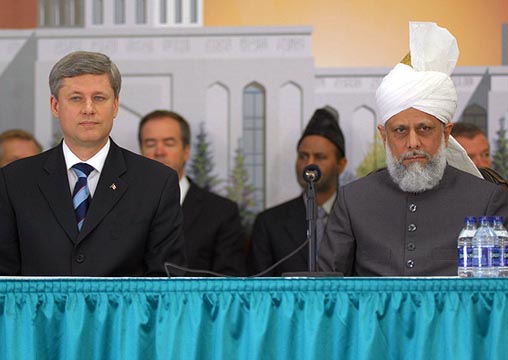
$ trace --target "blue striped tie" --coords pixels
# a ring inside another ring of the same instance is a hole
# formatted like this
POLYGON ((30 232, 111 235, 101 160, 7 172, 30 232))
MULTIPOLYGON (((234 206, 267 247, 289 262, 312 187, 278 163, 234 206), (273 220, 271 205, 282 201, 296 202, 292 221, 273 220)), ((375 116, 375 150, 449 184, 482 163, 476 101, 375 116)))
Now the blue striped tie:
POLYGON ((79 232, 83 225, 89 205, 90 201, 90 194, 89 189, 87 183, 87 177, 94 169, 91 165, 84 163, 78 163, 72 166, 72 168, 78 178, 78 180, 75 186, 73 193, 73 204, 77 222, 79 232))

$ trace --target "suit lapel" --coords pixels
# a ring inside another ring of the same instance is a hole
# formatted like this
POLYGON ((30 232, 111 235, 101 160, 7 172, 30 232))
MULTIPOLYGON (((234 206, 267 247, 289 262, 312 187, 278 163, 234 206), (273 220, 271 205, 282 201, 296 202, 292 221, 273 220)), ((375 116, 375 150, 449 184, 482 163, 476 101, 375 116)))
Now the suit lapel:
POLYGON ((202 207, 200 204, 202 201, 202 193, 198 187, 189 179, 190 186, 182 204, 182 209, 184 216, 184 228, 190 228, 192 224, 198 217, 201 211, 202 207))
MULTIPOLYGON (((287 220, 285 226, 286 231, 288 234, 289 238, 293 245, 292 247, 293 249, 301 245, 306 239, 307 227, 307 221, 302 222, 302 213, 305 220, 306 216, 306 213, 304 201, 302 196, 298 198, 288 210, 287 216, 287 220)), ((300 256, 308 265, 308 253, 307 248, 306 247, 295 256, 300 256)))
POLYGON ((69 237, 73 242, 77 237, 78 231, 70 190, 67 172, 65 164, 65 160, 63 155, 62 144, 53 150, 44 165, 44 170, 48 176, 39 179, 39 187, 53 212, 57 220, 69 237))
POLYGON ((120 177, 127 170, 124 158, 121 150, 111 139, 111 146, 100 176, 98 184, 96 189, 82 229, 78 236, 78 242, 85 238, 102 220, 110 211, 121 198, 127 190, 128 186, 120 177))

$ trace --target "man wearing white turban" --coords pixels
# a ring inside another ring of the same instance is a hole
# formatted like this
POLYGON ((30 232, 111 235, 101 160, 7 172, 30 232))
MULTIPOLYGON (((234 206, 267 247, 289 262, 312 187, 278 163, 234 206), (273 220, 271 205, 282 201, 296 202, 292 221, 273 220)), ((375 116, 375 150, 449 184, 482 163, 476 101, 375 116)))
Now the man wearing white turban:
POLYGON ((322 270, 341 272, 348 276, 416 276, 457 275, 457 236, 463 225, 464 217, 470 215, 502 215, 508 219, 508 193, 501 187, 485 181, 464 150, 450 135, 457 99, 455 88, 450 77, 459 55, 455 39, 447 30, 432 23, 412 22, 410 26, 410 56, 411 66, 398 63, 384 79, 375 94, 381 123, 378 129, 384 141, 387 159, 387 167, 341 188, 332 212, 329 217, 326 232, 319 251, 319 265, 322 270))

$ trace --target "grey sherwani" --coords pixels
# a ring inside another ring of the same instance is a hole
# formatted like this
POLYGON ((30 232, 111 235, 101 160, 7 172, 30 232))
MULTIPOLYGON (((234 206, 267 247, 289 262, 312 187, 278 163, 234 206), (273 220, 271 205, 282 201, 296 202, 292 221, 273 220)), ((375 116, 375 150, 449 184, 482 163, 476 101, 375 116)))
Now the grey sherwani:
POLYGON ((325 271, 339 271, 348 276, 428 276, 445 275, 452 276, 457 274, 457 237, 463 225, 465 216, 501 215, 508 219, 508 192, 501 187, 480 179, 447 165, 442 181, 434 189, 417 194, 403 192, 392 180, 386 168, 340 188, 337 200, 329 217, 326 232, 321 246, 319 261, 320 268, 325 271))

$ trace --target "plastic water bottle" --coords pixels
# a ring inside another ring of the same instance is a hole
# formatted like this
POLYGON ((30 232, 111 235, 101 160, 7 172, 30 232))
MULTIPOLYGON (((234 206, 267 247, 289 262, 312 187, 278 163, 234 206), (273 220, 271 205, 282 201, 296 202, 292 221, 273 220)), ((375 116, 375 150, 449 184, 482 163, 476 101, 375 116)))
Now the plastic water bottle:
POLYGON ((464 219, 465 224, 458 237, 457 245, 458 253, 458 271, 457 273, 459 277, 473 277, 472 268, 472 257, 473 253, 472 244, 472 240, 477 230, 477 218, 475 217, 469 216, 464 219))
POLYGON ((491 222, 493 221, 492 217, 482 216, 480 219, 480 224, 472 240, 473 253, 472 262, 472 271, 473 277, 497 277, 497 268, 493 262, 494 257, 493 254, 498 243, 497 235, 495 233, 492 227, 491 222))
POLYGON ((498 238, 498 256, 499 260, 498 275, 500 277, 508 277, 508 233, 507 229, 503 225, 504 220, 503 216, 494 216, 494 231, 498 238))

